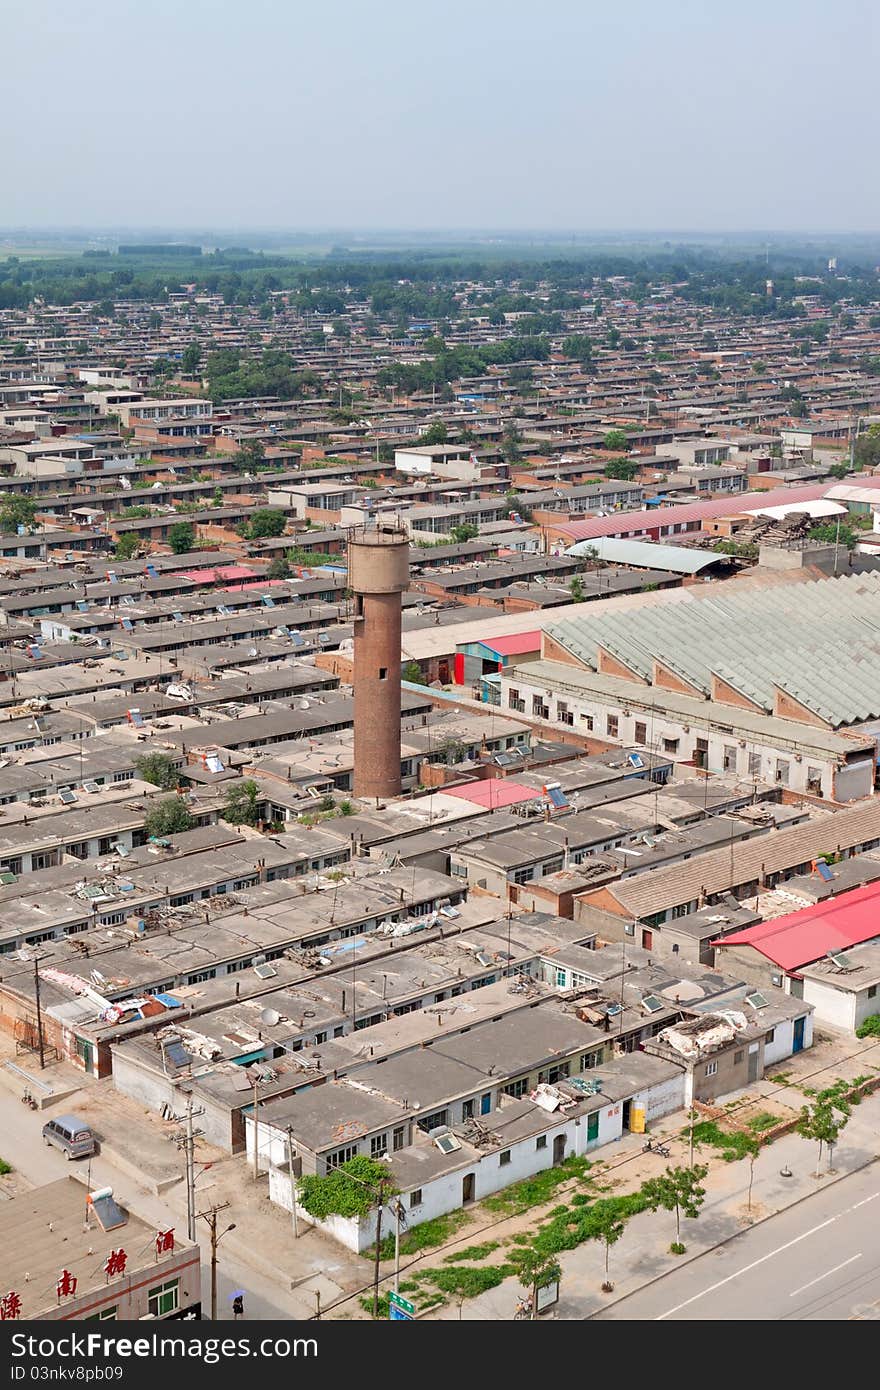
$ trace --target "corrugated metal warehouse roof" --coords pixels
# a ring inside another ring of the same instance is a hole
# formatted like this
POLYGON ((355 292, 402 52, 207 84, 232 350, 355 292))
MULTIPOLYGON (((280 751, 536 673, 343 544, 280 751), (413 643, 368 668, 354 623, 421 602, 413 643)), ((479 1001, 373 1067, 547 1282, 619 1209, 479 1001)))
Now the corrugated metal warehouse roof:
POLYGON ((632 672, 634 680, 653 684, 656 661, 707 699, 712 697, 715 676, 762 711, 773 712, 777 691, 788 695, 833 729, 880 716, 880 573, 870 573, 812 580, 792 602, 791 592, 784 587, 756 591, 725 586, 696 604, 660 606, 651 610, 609 614, 598 610, 549 626, 547 634, 590 668, 597 669, 601 648, 632 672))
POLYGON ((591 541, 582 541, 569 548, 565 553, 575 556, 582 556, 594 550, 597 559, 620 565, 638 567, 688 575, 696 574, 710 567, 729 563, 728 557, 714 552, 613 537, 601 537, 591 541))

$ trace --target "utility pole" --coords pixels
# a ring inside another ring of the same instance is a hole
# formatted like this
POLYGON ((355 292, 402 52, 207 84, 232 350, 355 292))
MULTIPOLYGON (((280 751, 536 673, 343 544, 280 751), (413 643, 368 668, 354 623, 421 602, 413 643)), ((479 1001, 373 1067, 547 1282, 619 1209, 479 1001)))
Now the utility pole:
POLYGON ((186 1122, 186 1131, 177 1135, 175 1141, 178 1148, 184 1149, 186 1170, 187 1215, 187 1233, 189 1241, 196 1242, 195 1186, 195 1173, 194 1146, 195 1138, 201 1135, 203 1131, 194 1129, 193 1121, 196 1116, 204 1113, 204 1108, 194 1109, 192 1095, 187 1098, 186 1116, 173 1116, 178 1123, 186 1122))
POLYGON ((253 1083, 254 1098, 253 1103, 254 1137, 254 1152, 253 1173, 254 1181, 258 1181, 259 1177, 259 1152, 258 1107, 259 1101, 258 1092, 259 1080, 255 1079, 253 1083))
POLYGON ((394 1289, 395 1293, 399 1293, 400 1259, 400 1237, 401 1221, 405 1219, 401 1199, 398 1197, 395 1201, 394 1207, 395 1223, 395 1262, 394 1289))
POLYGON ((294 1181, 293 1146, 293 1135, 292 1128, 288 1127, 287 1131, 288 1147, 288 1166, 291 1200, 292 1227, 294 1238, 298 1238, 297 1197, 294 1181))
POLYGON ((229 1207, 229 1201, 211 1207, 209 1211, 198 1213, 198 1217, 205 1220, 210 1230, 211 1254, 211 1321, 217 1321, 217 1248, 220 1238, 230 1231, 235 1229, 235 1223, 231 1223, 218 1237, 217 1230, 217 1213, 229 1207))
POLYGON ((34 960, 34 974, 36 1013, 37 1024, 40 1070, 45 1069, 45 1054, 42 1021, 40 983, 39 962, 43 957, 37 956, 34 960))
POLYGON ((380 1261, 381 1230, 383 1206, 385 1201, 386 1182, 383 1180, 378 1183, 376 1222, 376 1234, 373 1306, 373 1318, 378 1319, 380 1261))

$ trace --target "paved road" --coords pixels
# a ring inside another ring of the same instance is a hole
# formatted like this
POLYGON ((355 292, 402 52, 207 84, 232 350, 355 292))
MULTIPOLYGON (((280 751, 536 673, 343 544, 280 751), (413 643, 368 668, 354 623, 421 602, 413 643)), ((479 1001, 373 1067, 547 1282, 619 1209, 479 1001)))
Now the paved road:
POLYGON ((803 1202, 701 1256, 597 1315, 603 1319, 652 1320, 839 1320, 880 1315, 880 1165, 876 1164, 821 1189, 803 1202))
MULTIPOLYGON (((85 1178, 86 1160, 69 1163, 58 1149, 44 1145, 41 1135, 42 1126, 53 1113, 33 1112, 4 1087, 0 1089, 0 1154, 35 1184, 51 1183, 75 1171, 85 1178)), ((218 1319, 232 1319, 231 1293, 245 1291, 245 1318, 290 1318, 299 1314, 305 1300, 301 1298, 295 1303, 284 1295, 282 1288, 234 1258, 220 1243, 218 1250, 218 1319)), ((138 1188, 131 1178, 117 1169, 105 1158, 99 1155, 91 1160, 91 1187, 111 1186, 130 1209, 144 1220, 185 1232, 186 1221, 177 1205, 138 1188)), ((206 1226, 201 1221, 197 1232, 202 1252, 202 1292, 204 1316, 210 1317, 210 1243, 206 1226)), ((313 1299, 307 1299, 310 1313, 313 1299)), ((2 1206, 0 1202, 0 1225, 2 1221, 2 1206)))

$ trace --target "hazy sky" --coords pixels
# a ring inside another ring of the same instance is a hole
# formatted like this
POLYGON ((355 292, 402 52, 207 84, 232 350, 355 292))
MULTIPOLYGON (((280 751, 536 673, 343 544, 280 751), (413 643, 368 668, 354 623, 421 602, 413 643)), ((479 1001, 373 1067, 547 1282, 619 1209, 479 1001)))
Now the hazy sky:
POLYGON ((868 0, 522 0, 319 0, 0 0, 5 139, 0 169, 0 225, 261 228, 467 228, 880 229, 877 72, 880 55, 880 3, 868 0))

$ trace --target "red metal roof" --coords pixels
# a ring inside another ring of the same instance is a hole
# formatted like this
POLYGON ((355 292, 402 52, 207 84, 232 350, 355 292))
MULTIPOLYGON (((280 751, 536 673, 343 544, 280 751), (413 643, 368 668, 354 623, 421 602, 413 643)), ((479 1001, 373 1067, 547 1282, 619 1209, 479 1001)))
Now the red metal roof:
POLYGON ((487 779, 456 787, 442 788, 443 793, 469 801, 486 809, 491 810, 534 799, 540 798, 541 794, 538 790, 514 782, 508 779, 487 779))
POLYGON ((481 639, 481 645, 501 656, 516 655, 526 652, 539 651, 541 644, 541 630, 532 630, 522 633, 505 635, 494 638, 481 639))
POLYGON ((842 950, 880 936, 880 882, 847 891, 822 903, 744 929, 718 939, 714 944, 722 946, 750 945, 784 970, 793 971, 820 959, 832 951, 842 950))
MULTIPOLYGON (((574 542, 605 537, 625 537, 642 535, 675 525, 684 525, 716 517, 755 511, 768 506, 819 500, 839 484, 833 479, 825 483, 728 495, 674 506, 620 512, 604 517, 591 517, 584 520, 553 524, 553 529, 574 542)), ((880 486, 880 479, 865 479, 870 484, 880 486)))
POLYGON ((229 565, 217 569, 216 573, 218 577, 229 580, 234 580, 253 579, 258 578, 257 572, 250 568, 240 565, 229 565))
POLYGON ((213 569, 203 569, 185 572, 182 577, 197 583, 206 583, 215 582, 217 571, 213 569))

